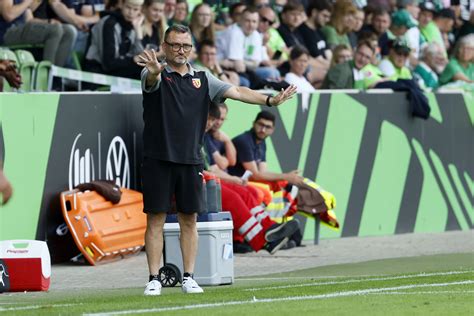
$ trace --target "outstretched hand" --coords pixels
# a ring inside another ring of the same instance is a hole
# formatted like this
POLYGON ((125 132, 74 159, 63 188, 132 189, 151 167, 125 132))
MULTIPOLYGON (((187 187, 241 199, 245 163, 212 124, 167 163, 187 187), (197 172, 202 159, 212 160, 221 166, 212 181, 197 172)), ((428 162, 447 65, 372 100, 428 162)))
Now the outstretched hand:
POLYGON ((142 53, 137 56, 137 62, 136 60, 137 65, 144 67, 146 67, 148 71, 151 75, 155 75, 157 76, 163 71, 167 64, 166 63, 160 63, 157 58, 157 56, 155 50, 144 50, 142 53))
POLYGON ((269 101, 272 106, 277 106, 283 103, 287 100, 291 98, 297 91, 297 87, 295 85, 291 84, 290 86, 283 90, 283 89, 275 96, 271 97, 269 101))

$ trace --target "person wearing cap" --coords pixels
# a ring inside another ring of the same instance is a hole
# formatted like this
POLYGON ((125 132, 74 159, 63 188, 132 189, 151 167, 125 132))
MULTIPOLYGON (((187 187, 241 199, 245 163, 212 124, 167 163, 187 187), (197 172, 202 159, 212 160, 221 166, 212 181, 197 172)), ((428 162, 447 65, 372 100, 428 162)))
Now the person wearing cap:
POLYGON ((416 26, 409 12, 405 10, 400 10, 392 13, 392 22, 389 28, 384 36, 386 37, 386 41, 387 45, 381 46, 381 52, 382 56, 387 56, 389 53, 389 47, 388 43, 393 40, 398 39, 404 38, 405 35, 409 29, 416 26))
POLYGON ((144 0, 124 0, 120 10, 112 12, 108 15, 102 18, 91 30, 90 46, 86 53, 84 66, 84 70, 92 72, 104 73, 110 75, 136 79, 140 78, 141 67, 137 66, 135 63, 138 54, 144 50, 142 42, 143 34, 142 26, 144 18, 141 12, 144 0))
POLYGON ((436 89, 439 85, 439 76, 443 71, 447 64, 447 60, 444 54, 443 48, 436 42, 432 42, 424 46, 420 54, 420 61, 414 70, 414 76, 418 79, 418 83, 423 87, 431 89, 436 89))
POLYGON ((474 83, 474 34, 470 34, 461 38, 455 48, 453 58, 449 62, 440 77, 440 83, 441 85, 456 81, 463 81, 469 83, 474 83))
POLYGON ((405 41, 399 39, 392 41, 389 45, 390 49, 388 58, 386 58, 379 64, 379 68, 382 72, 385 77, 392 81, 396 81, 399 79, 412 79, 412 75, 409 69, 405 66, 411 51, 411 49, 405 41))
POLYGON ((417 27, 420 10, 420 8, 418 5, 419 0, 398 0, 397 3, 399 10, 403 10, 409 13, 410 18, 412 22, 416 26, 408 29, 404 36, 404 37, 412 51, 409 59, 410 65, 414 68, 418 62, 419 52, 420 51, 421 35, 419 28, 417 27))

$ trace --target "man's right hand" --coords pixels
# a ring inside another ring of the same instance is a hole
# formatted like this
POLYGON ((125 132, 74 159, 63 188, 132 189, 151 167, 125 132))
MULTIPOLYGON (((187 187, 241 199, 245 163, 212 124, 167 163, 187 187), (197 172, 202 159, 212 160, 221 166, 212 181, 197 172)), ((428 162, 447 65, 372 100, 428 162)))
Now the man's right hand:
POLYGON ((157 55, 155 50, 145 50, 140 54, 139 54, 136 61, 137 65, 147 68, 149 75, 156 76, 157 76, 163 71, 167 64, 166 63, 160 63, 157 58, 157 55))
POLYGON ((291 184, 298 186, 303 184, 304 182, 304 177, 303 177, 299 175, 300 171, 298 170, 294 170, 284 174, 285 176, 285 180, 289 182, 291 184))

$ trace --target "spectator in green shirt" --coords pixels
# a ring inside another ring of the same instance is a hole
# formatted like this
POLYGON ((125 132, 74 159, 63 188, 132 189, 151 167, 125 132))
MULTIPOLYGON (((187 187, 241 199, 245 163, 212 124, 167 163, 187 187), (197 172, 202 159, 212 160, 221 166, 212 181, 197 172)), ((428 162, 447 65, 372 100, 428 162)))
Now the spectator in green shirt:
POLYGON ((355 21, 354 16, 357 11, 356 7, 349 1, 339 0, 335 3, 331 19, 330 25, 325 26, 321 30, 325 36, 328 44, 331 49, 338 45, 342 44, 351 45, 348 35, 348 33, 352 31, 355 21))
POLYGON ((441 74, 446 66, 447 62, 443 48, 436 42, 432 42, 425 46, 422 50, 420 54, 420 61, 414 70, 414 75, 418 80, 420 86, 427 88, 434 89, 438 88, 439 84, 439 74, 441 74))
POLYGON ((394 40, 389 43, 390 50, 389 51, 389 56, 385 59, 379 64, 379 68, 382 72, 389 80, 396 81, 399 79, 412 79, 412 75, 409 69, 405 66, 407 62, 411 50, 405 41, 401 40, 394 40))
POLYGON ((464 81, 468 83, 474 83, 474 34, 470 34, 460 39, 455 49, 454 58, 451 59, 443 72, 440 77, 440 84, 442 85, 450 82, 457 81, 464 81))

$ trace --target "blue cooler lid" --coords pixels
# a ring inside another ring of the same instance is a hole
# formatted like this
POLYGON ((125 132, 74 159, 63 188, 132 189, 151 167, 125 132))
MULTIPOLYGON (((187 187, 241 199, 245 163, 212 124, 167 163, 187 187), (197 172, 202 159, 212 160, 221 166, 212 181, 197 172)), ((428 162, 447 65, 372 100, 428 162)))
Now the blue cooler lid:
MULTIPOLYGON (((198 214, 197 221, 198 222, 208 222, 227 221, 231 221, 232 219, 230 212, 219 212, 217 213, 210 213, 199 215, 198 214)), ((166 219, 166 223, 176 223, 178 222, 177 215, 178 214, 168 214, 166 219)))

